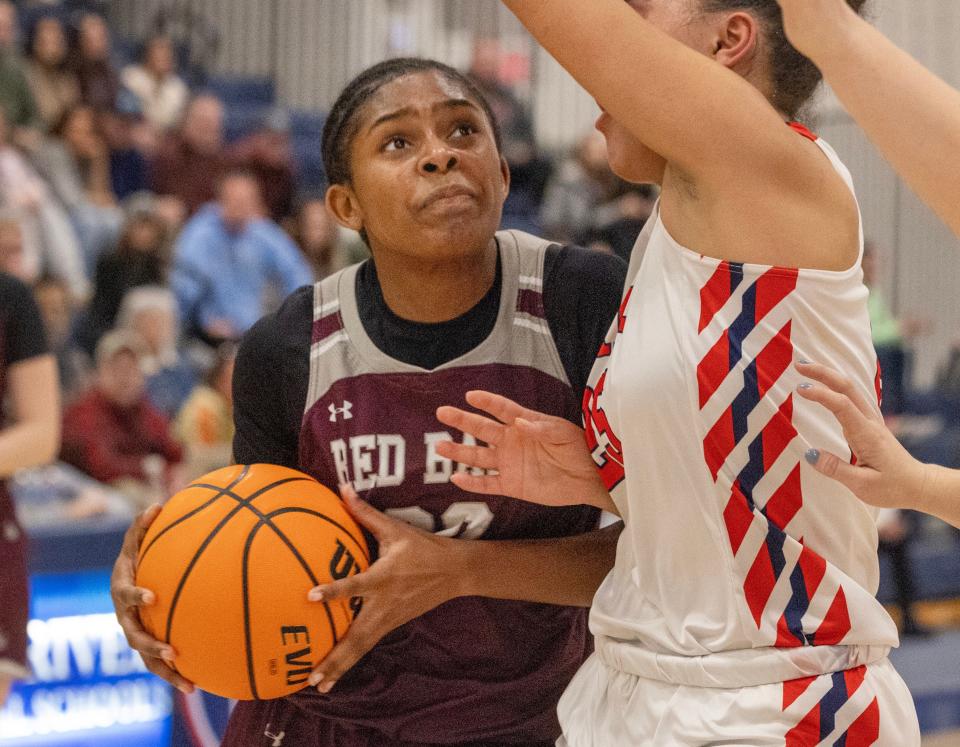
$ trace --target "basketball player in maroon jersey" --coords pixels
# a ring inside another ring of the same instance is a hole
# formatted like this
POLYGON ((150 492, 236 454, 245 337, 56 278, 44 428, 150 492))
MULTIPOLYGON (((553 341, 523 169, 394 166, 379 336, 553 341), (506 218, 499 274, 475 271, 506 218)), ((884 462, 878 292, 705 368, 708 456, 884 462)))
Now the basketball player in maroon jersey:
POLYGON ((5 702, 13 680, 28 677, 27 646, 28 597, 25 536, 17 521, 12 501, 5 482, 15 471, 51 462, 59 449, 60 427, 59 389, 55 358, 48 352, 42 318, 29 288, 11 275, 0 272, 0 402, 8 401, 11 419, 0 423, 0 707, 5 702))
MULTIPOLYGON (((365 71, 344 90, 329 116, 324 135, 324 159, 329 180, 328 205, 340 223, 363 233, 374 258, 297 292, 249 332, 240 349, 234 382, 237 461, 270 462, 305 470, 326 485, 348 484, 347 504, 379 544, 379 560, 343 593, 363 595, 363 608, 347 636, 313 674, 312 687, 281 701, 238 703, 225 740, 226 745, 284 744, 348 747, 383 745, 552 745, 559 734, 554 708, 563 688, 590 649, 585 610, 612 561, 620 526, 597 530, 597 510, 544 508, 496 497, 469 501, 449 479, 464 468, 438 455, 436 444, 465 437, 436 421, 435 408, 476 388, 491 388, 530 407, 578 422, 579 399, 597 350, 619 304, 625 269, 620 261, 512 231, 496 232, 509 179, 493 117, 481 94, 456 70, 424 60, 392 60, 365 71)), ((133 528, 114 577, 118 614, 132 645, 143 653, 149 667, 184 689, 190 687, 173 670, 175 651, 145 635, 134 612, 146 592, 132 586, 137 537, 153 514, 133 528)))

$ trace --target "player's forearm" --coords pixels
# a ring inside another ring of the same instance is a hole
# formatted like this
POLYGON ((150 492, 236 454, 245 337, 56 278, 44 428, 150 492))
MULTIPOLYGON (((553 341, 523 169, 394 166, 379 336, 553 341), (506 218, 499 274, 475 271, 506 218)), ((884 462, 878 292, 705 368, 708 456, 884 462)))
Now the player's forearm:
POLYGON ((18 470, 47 464, 55 458, 59 442, 59 420, 20 423, 0 432, 0 478, 9 477, 18 470))
POLYGON ((842 23, 830 26, 810 55, 851 115, 910 186, 956 233, 960 234, 960 94, 895 45, 867 22, 849 12, 842 23))
POLYGON ((960 470, 951 469, 935 465, 927 465, 923 487, 919 493, 920 499, 918 505, 908 507, 917 509, 933 515, 951 524, 955 527, 960 528, 960 470))
POLYGON ((460 566, 463 570, 462 596, 478 596, 572 606, 589 606, 598 587, 615 562, 616 546, 623 524, 617 524, 585 534, 556 539, 501 541, 464 541, 455 543, 460 566))

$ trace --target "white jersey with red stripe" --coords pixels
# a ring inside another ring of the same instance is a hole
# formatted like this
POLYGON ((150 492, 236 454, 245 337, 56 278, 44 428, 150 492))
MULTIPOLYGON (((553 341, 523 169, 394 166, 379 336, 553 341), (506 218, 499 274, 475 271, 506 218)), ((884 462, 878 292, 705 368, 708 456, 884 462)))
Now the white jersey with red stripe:
MULTIPOLYGON (((879 397, 878 364, 872 344, 860 261, 840 273, 742 264, 705 257, 676 243, 656 211, 642 234, 630 268, 623 305, 597 361, 583 404, 587 439, 625 524, 614 567, 596 594, 590 618, 601 661, 636 675, 697 686, 734 687, 765 684, 845 670, 881 660, 898 641, 896 626, 875 597, 878 584, 876 510, 860 502, 841 485, 818 474, 803 458, 811 446, 851 455, 837 422, 824 408, 794 395, 802 380, 791 363, 807 358, 846 373, 864 392, 879 397)), ((850 175, 828 144, 816 142, 853 190, 850 175)))

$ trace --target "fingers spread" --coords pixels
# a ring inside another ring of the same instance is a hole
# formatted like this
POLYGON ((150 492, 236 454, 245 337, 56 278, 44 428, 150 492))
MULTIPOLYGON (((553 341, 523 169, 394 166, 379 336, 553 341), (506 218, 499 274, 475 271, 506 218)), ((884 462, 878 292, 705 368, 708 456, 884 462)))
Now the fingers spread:
POLYGON ((818 403, 825 407, 837 418, 841 425, 848 433, 864 427, 871 421, 854 404, 847 395, 834 391, 826 386, 812 385, 801 385, 797 391, 802 398, 818 403))
POLYGON ((320 585, 313 588, 308 592, 308 600, 313 602, 328 601, 339 599, 349 599, 366 596, 370 594, 377 582, 375 571, 371 570, 329 583, 320 585))
POLYGON ((525 417, 529 419, 536 419, 538 414, 521 406, 515 402, 503 396, 484 391, 474 390, 467 393, 466 400, 472 406, 492 415, 504 423, 511 424, 516 417, 525 417))
POLYGON ((454 442, 446 441, 435 444, 435 450, 438 455, 462 464, 487 469, 499 469, 499 459, 497 451, 488 447, 459 444, 454 442))
POLYGON ((342 676, 383 637, 374 631, 369 618, 366 622, 361 614, 354 620, 345 638, 340 641, 314 670, 308 681, 311 686, 316 686, 321 693, 328 693, 342 676))
POLYGON ((807 461, 811 463, 818 472, 841 483, 858 497, 863 493, 866 482, 876 473, 868 468, 855 466, 852 465, 829 452, 820 452, 812 448, 806 455, 807 461))
POLYGON ((503 437, 504 429, 503 425, 489 418, 475 413, 471 413, 454 407, 444 406, 437 409, 437 418, 441 422, 473 436, 483 442, 494 445, 499 444, 503 437))
POLYGON ((378 539, 382 539, 384 533, 396 527, 397 522, 358 497, 352 486, 341 484, 340 489, 345 505, 352 516, 378 539))
POLYGON ((864 416, 871 417, 878 417, 878 408, 875 402, 868 399, 861 390, 848 378, 831 368, 816 363, 797 363, 796 368, 801 374, 822 384, 833 392, 845 395, 864 416))

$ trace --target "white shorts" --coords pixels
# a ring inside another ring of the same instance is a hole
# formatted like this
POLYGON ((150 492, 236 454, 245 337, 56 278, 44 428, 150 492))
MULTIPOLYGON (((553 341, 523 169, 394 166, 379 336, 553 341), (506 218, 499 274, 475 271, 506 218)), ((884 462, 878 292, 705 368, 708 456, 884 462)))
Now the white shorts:
POLYGON ((563 734, 557 747, 677 747, 698 745, 815 747, 819 745, 836 745, 840 747, 920 747, 920 733, 912 698, 904 683, 887 658, 849 670, 779 683, 730 688, 680 685, 630 674, 610 667, 595 653, 585 662, 564 693, 558 707, 563 734))

